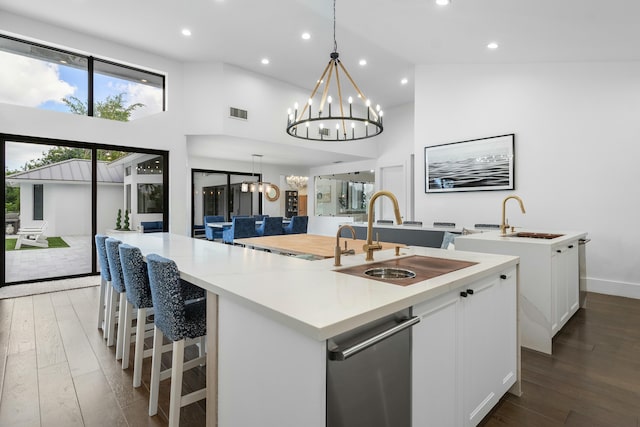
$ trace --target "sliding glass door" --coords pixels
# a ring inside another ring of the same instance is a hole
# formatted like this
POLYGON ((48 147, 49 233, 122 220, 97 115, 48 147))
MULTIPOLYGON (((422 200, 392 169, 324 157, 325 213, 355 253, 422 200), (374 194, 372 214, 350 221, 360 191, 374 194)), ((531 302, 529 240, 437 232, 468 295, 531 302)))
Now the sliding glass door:
POLYGON ((3 259, 4 285, 82 276, 97 273, 97 268, 93 235, 97 233, 116 233, 137 232, 144 221, 161 221, 166 224, 168 205, 165 188, 167 181, 164 173, 168 159, 166 152, 122 151, 123 147, 90 145, 76 142, 1 135, 3 146, 3 162, 5 166, 4 212, 5 230, 4 238, 5 248, 3 259))
POLYGON ((219 215, 224 217, 226 221, 230 221, 235 216, 248 216, 260 214, 262 210, 262 200, 259 192, 252 190, 247 184, 261 181, 261 176, 234 172, 193 169, 192 174, 192 211, 193 237, 200 237, 204 236, 204 216, 213 215, 219 215))

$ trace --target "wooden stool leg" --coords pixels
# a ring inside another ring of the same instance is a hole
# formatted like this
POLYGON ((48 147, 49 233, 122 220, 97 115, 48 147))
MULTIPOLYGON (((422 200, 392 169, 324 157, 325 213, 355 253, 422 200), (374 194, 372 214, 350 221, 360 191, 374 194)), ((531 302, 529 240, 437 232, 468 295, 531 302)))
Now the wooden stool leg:
POLYGON ((110 347, 115 344, 116 333, 116 320, 117 298, 117 293, 114 288, 110 285, 109 290, 108 306, 107 329, 107 345, 110 347))
POLYGON ((152 361, 152 365, 150 385, 149 410, 149 416, 157 415, 160 379, 161 361, 163 341, 163 332, 156 326, 154 326, 154 337, 152 361))
POLYGON ((124 333, 122 341, 122 368, 123 370, 128 368, 129 364, 131 342, 133 315, 133 307, 125 297, 124 316, 124 333))
POLYGON ((170 407, 169 405, 169 427, 178 427, 179 423, 181 406, 184 357, 184 349, 185 339, 173 342, 173 348, 171 372, 170 407))
POLYGON ((144 347, 146 319, 146 308, 139 308, 137 314, 137 318, 136 337, 134 355, 134 363, 133 386, 138 388, 141 384, 142 366, 144 355, 144 347))
POLYGON ((102 329, 104 334, 105 327, 104 323, 105 311, 105 295, 107 283, 105 279, 101 277, 100 288, 99 304, 98 315, 98 329, 102 329))
POLYGON ((123 342, 125 331, 125 316, 127 305, 126 293, 122 291, 119 295, 118 325, 118 328, 115 354, 116 360, 121 360, 123 352, 123 342))

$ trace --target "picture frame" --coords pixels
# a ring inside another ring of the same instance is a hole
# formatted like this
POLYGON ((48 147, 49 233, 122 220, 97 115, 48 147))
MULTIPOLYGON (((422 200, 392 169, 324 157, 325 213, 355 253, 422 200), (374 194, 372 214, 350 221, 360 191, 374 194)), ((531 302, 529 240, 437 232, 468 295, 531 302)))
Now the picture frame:
POLYGON ((515 133, 496 136, 476 139, 425 147, 424 152, 425 176, 425 193, 437 193, 479 191, 515 190, 515 133))

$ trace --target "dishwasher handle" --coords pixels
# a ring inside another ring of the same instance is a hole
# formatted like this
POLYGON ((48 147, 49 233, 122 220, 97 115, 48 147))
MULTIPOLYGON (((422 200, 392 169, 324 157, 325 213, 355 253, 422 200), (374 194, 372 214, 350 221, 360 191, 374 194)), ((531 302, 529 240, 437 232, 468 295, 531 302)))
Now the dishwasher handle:
POLYGON ((413 316, 392 327, 347 348, 330 350, 328 356, 329 360, 338 361, 343 361, 364 350, 395 334, 400 332, 420 322, 421 318, 417 316, 413 316))

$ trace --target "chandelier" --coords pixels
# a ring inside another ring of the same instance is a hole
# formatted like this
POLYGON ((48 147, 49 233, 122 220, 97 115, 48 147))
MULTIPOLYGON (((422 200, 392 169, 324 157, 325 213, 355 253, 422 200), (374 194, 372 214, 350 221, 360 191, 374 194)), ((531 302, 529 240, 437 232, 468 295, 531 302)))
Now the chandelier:
POLYGON ((316 84, 308 100, 302 108, 296 103, 293 108, 288 110, 287 133, 292 136, 303 139, 319 141, 337 141, 358 140, 376 136, 383 131, 382 117, 383 113, 378 105, 374 108, 370 100, 365 97, 340 60, 337 50, 336 33, 336 13, 334 0, 333 5, 333 30, 334 50, 330 54, 330 60, 316 84), (348 96, 346 105, 343 100, 343 92, 341 84, 341 72, 351 85, 355 96, 348 96), (330 93, 333 89, 337 97, 335 104, 330 93), (317 103, 317 113, 312 112, 312 106, 317 103), (331 86, 335 79, 335 89, 331 86), (319 100, 314 101, 317 93, 319 100), (318 90, 324 85, 321 92, 318 90))
MULTIPOLYGON (((268 182, 256 181, 243 181, 241 184, 241 192, 265 192, 269 190, 272 184, 268 182)), ((252 177, 256 176, 254 172, 254 167, 255 159, 257 156, 260 160, 260 172, 259 177, 262 178, 262 159, 263 155, 257 154, 252 154, 252 170, 251 175, 252 177)))
POLYGON ((304 176, 295 176, 291 175, 291 176, 286 177, 286 182, 290 187, 294 187, 298 189, 306 188, 307 186, 308 181, 308 177, 304 176))

